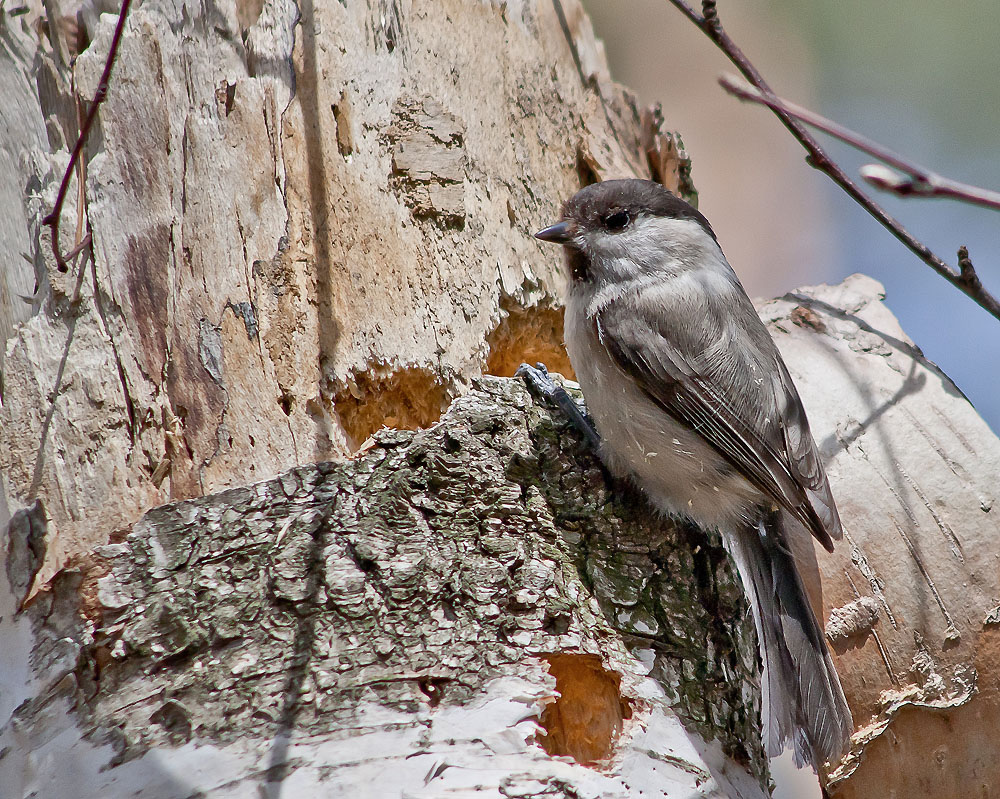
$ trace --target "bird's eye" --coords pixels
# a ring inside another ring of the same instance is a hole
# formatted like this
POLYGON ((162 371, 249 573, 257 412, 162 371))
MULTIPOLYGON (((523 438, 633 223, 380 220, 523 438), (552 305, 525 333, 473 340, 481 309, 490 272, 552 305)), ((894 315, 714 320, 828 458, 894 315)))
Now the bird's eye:
POLYGON ((630 217, 628 212, 623 210, 619 210, 609 214, 603 218, 603 225, 610 231, 621 231, 630 223, 630 217))

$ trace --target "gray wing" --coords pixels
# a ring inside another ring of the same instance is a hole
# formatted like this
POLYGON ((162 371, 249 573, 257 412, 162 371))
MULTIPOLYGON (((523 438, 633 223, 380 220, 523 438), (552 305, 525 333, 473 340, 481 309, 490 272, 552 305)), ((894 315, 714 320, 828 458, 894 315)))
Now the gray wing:
POLYGON ((722 316, 688 297, 688 313, 697 313, 698 325, 680 324, 666 310, 654 287, 630 298, 620 298, 603 307, 594 317, 595 331, 619 367, 635 379, 648 397, 675 419, 698 433, 757 488, 803 523, 826 549, 833 551, 832 540, 842 537, 840 519, 797 392, 774 344, 738 282, 722 316), (736 332, 746 347, 728 346, 736 332))

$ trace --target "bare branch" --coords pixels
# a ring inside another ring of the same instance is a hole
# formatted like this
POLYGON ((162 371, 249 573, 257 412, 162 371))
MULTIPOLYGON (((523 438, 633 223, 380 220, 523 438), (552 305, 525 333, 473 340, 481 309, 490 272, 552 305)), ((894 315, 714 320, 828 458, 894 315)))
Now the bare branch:
POLYGON ((901 197, 936 198, 947 198, 1000 211, 1000 193, 950 179, 932 171, 920 177, 911 173, 901 174, 879 164, 870 164, 860 167, 861 177, 871 185, 901 197))
MULTIPOLYGON (((968 266, 972 279, 948 264, 908 231, 905 227, 859 187, 825 151, 819 143, 796 118, 779 106, 767 104, 807 153, 807 163, 826 174, 845 192, 877 220, 895 237, 937 273, 968 296, 996 318, 1000 320, 1000 302, 982 287, 970 262, 968 266)), ((702 0, 702 14, 698 14, 686 0, 668 0, 712 40, 749 82, 768 98, 774 98, 774 93, 758 70, 725 31, 718 17, 715 0, 702 0)))
POLYGON ((764 105, 774 110, 780 110, 792 117, 888 164, 892 169, 882 165, 873 164, 862 167, 860 171, 862 178, 871 185, 902 197, 946 197, 1000 211, 1000 193, 952 180, 911 161, 886 147, 828 118, 783 98, 765 93, 733 75, 722 75, 718 81, 725 90, 743 100, 764 105))
MULTIPOLYGON (((112 67, 116 58, 126 19, 132 0, 124 0, 113 36, 106 62, 98 86, 86 117, 83 122, 69 162, 62 179, 53 210, 43 218, 42 224, 51 228, 51 247, 59 272, 68 272, 68 264, 59 247, 59 226, 62 209, 65 200, 73 170, 80 158, 84 144, 95 119, 100 105, 106 97, 112 67)), ((74 244, 77 248, 74 252, 79 253, 79 240, 74 244)), ((82 231, 78 219, 78 237, 82 231)))

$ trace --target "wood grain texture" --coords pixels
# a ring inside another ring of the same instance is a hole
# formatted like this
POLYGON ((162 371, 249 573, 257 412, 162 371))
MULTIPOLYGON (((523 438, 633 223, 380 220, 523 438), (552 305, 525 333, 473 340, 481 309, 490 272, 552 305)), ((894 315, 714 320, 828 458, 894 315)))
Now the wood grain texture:
MULTIPOLYGON (((0 51, 0 78, 19 92, 3 117, 20 130, 18 181, 2 184, 5 240, 14 235, 0 299, 0 331, 10 352, 4 371, 0 469, 7 516, 41 496, 49 516, 51 541, 40 581, 154 505, 272 476, 296 464, 348 455, 383 425, 413 429, 428 425, 492 363, 504 371, 524 353, 559 353, 561 324, 506 324, 535 308, 558 318, 560 266, 530 237, 580 184, 583 161, 587 177, 650 173, 646 147, 681 156, 656 119, 642 120, 635 98, 611 82, 586 17, 577 2, 295 3, 285 0, 192 7, 156 0, 133 10, 87 157, 85 219, 94 251, 66 276, 52 271, 36 222, 53 196, 74 120, 67 71, 39 34, 41 10, 3 22, 17 27, 18 52, 0 51), (14 296, 30 290, 37 271, 41 289, 31 305, 14 296), (32 92, 32 68, 43 91, 32 92), (38 265, 17 259, 20 248, 38 265)), ((113 25, 112 8, 89 3, 78 9, 85 47, 75 62, 77 97, 90 98, 103 67, 113 25)), ((77 211, 73 188, 63 221, 64 248, 69 250, 77 211)), ((53 3, 61 16, 76 17, 77 5, 53 3)), ((59 27, 59 47, 77 47, 59 27)))
MULTIPOLYGON (((8 552, 13 590, 1 599, 0 726, 16 739, 0 758, 30 793, 34 776, 77 755, 101 767, 115 752, 75 737, 64 749, 45 716, 26 724, 16 707, 76 708, 82 662, 93 680, 118 656, 114 646, 98 655, 78 612, 93 625, 108 608, 139 613, 126 596, 96 588, 116 550, 92 550, 144 536, 143 513, 174 501, 202 497, 271 478, 312 463, 388 446, 382 427, 426 429, 487 370, 508 374, 522 358, 561 362, 560 262, 530 238, 582 183, 602 178, 655 174, 686 187, 689 165, 657 115, 611 81, 583 10, 576 2, 245 2, 193 6, 153 0, 134 10, 88 158, 81 216, 94 246, 66 276, 55 271, 39 221, 51 205, 74 136, 75 112, 68 62, 82 44, 74 72, 79 97, 89 98, 104 63, 115 8, 96 2, 52 4, 58 23, 46 29, 40 7, 1 20, 0 74, 6 135, 0 145, 0 335, 4 349, 0 419, 0 520, 21 538, 8 552), (41 586, 48 588, 34 600, 55 626, 39 638, 17 605, 41 586)), ((836 796, 985 795, 1000 779, 989 735, 998 720, 1000 595, 995 497, 1000 443, 957 390, 902 333, 870 280, 857 277, 760 305, 805 401, 845 523, 846 539, 831 558, 819 552, 812 582, 820 586, 838 667, 859 728, 851 755, 829 775, 836 796)), ((652 615, 639 612, 649 564, 616 534, 583 558, 581 586, 621 607, 609 615, 630 635, 700 629, 705 647, 705 608, 691 595, 652 615)), ((129 780, 167 790, 225 761, 242 780, 248 760, 183 743, 201 707, 159 694, 125 724, 145 728, 172 763, 166 776, 136 757, 129 780)), ((535 732, 517 725, 552 693, 540 659, 518 680, 497 683, 504 711, 489 721, 514 730, 522 753, 535 732)), ((646 687, 675 693, 704 737, 753 705, 752 691, 734 702, 715 694, 695 713, 699 672, 684 673, 646 687)), ((304 585, 293 535, 267 579, 292 607, 304 585)), ((210 641, 193 618, 174 628, 169 614, 148 619, 147 640, 210 641)), ((365 604, 370 578, 333 564, 330 579, 343 588, 344 613, 365 604)), ((645 718, 644 742, 689 740, 667 712, 645 718)), ((217 602, 219 641, 246 619, 217 602)), ((63 248, 70 246, 78 211, 75 189, 66 205, 63 248)), ((257 530, 270 547, 291 534, 281 521, 257 530)), ((492 566, 470 577, 469 590, 490 592, 492 566)), ((502 537, 506 520, 491 516, 478 535, 502 537)), ((207 528, 185 529, 181 519, 176 535, 209 542, 207 528)), ((219 551, 219 570, 233 568, 238 548, 219 551)), ((524 574, 526 607, 543 600, 524 574)), ((180 691, 190 671, 156 686, 180 691)), ((372 759, 381 752, 377 733, 364 744, 372 759)), ((319 763, 321 751, 306 747, 302 759, 319 763)), ((347 748, 322 749, 339 763, 347 748)))
POLYGON ((831 637, 838 670, 857 725, 852 752, 831 775, 834 796, 879 797, 890 787, 900 795, 957 796, 981 795, 1000 782, 1000 769, 980 731, 996 724, 1000 714, 996 690, 995 623, 988 620, 1000 601, 1000 518, 995 509, 1000 442, 958 390, 906 336, 879 297, 881 286, 858 274, 842 284, 792 293, 760 308, 802 394, 844 521, 845 537, 833 555, 818 554, 826 609, 835 622, 831 637), (853 629, 842 624, 845 614, 856 616, 853 629), (857 615, 859 601, 868 609, 857 615))

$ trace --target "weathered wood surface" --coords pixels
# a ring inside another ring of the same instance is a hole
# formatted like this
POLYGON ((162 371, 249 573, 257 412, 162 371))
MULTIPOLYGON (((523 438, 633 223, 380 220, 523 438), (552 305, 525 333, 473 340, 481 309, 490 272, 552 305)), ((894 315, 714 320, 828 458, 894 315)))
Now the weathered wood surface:
POLYGON ((34 637, 15 673, 29 671, 38 682, 11 689, 26 694, 0 736, 0 780, 14 796, 61 796, 72 785, 80 796, 243 797, 254 795, 362 796, 761 796, 766 764, 758 739, 755 641, 745 603, 718 538, 653 517, 639 496, 609 492, 596 459, 558 411, 535 405, 519 379, 484 377, 427 432, 381 431, 370 448, 351 461, 299 467, 274 480, 152 510, 118 542, 100 547, 74 570, 64 571, 17 621, 5 613, 2 634, 34 637), (570 758, 603 763, 591 769, 570 758))
MULTIPOLYGON (((93 253, 67 275, 53 270, 40 218, 51 206, 76 124, 67 79, 52 41, 37 32, 45 16, 3 17, 0 85, 13 85, 16 102, 2 112, 20 165, 15 180, 2 179, 0 209, 13 209, 2 225, 5 288, 0 290, 0 329, 9 351, 4 369, 0 472, 9 513, 43 498, 53 531, 43 581, 72 555, 101 543, 153 506, 271 477, 296 464, 344 456, 382 425, 412 428, 428 424, 483 371, 504 372, 526 355, 565 365, 561 348, 560 269, 529 234, 552 218, 564 198, 593 176, 651 173, 643 140, 676 187, 680 162, 675 144, 623 89, 612 83, 579 3, 513 2, 226 2, 207 5, 151 0, 133 8, 96 132, 87 149, 84 228, 93 232, 93 253)), ((74 65, 79 97, 91 97, 103 66, 116 18, 87 3, 79 15, 85 47, 74 65)), ((64 249, 71 249, 78 219, 74 188, 62 219, 64 249)), ((58 44, 72 50, 78 41, 63 24, 47 28, 58 44)), ((52 0, 58 16, 78 17, 74 2, 52 0)))
MULTIPOLYGON (((329 795, 345 795, 394 757, 400 767, 383 795, 437 795, 446 783, 458 792, 483 783, 500 793, 539 789, 621 797, 657 788, 672 797, 686 772, 710 795, 754 795, 754 784, 736 763, 762 773, 755 733, 754 643, 740 593, 717 544, 696 530, 656 523, 636 496, 609 491, 594 460, 558 413, 534 404, 517 381, 491 380, 457 402, 439 425, 423 432, 383 431, 367 451, 344 463, 299 468, 273 481, 156 509, 119 539, 64 573, 18 617, 11 611, 21 596, 7 595, 1 628, 6 663, 0 777, 7 784, 58 788, 74 778, 100 792, 152 779, 149 796, 181 796, 179 785, 237 796, 251 784, 324 787, 329 795), (613 743, 601 770, 549 758, 539 746, 538 724, 548 722, 555 740, 584 759, 597 755, 559 730, 584 725, 591 739, 613 743), (554 692, 547 657, 570 707, 582 701, 584 721, 542 715, 554 692)), ((832 775, 835 796, 874 796, 887 780, 908 790, 923 784, 944 797, 994 778, 981 726, 996 719, 991 640, 996 628, 996 528, 989 501, 1000 445, 953 386, 906 340, 867 277, 789 295, 761 307, 809 407, 845 518, 848 538, 833 556, 819 554, 829 635, 859 729, 850 756, 832 775), (927 479, 886 490, 887 478, 920 473, 927 479), (907 561, 892 546, 907 539, 921 549, 907 561), (930 418, 948 418, 945 432, 930 434, 930 418), (900 748, 918 760, 899 761, 900 748)), ((19 514, 8 559, 9 580, 25 592, 45 514, 19 514)))
POLYGON ((1000 779, 995 747, 981 732, 1000 723, 996 608, 1000 602, 1000 517, 995 506, 1000 470, 1000 442, 954 385, 921 355, 877 296, 882 288, 870 278, 855 275, 842 284, 781 298, 759 307, 802 394, 845 524, 845 538, 831 557, 819 551, 828 633, 857 728, 851 754, 831 774, 832 794, 843 797, 914 796, 956 797, 988 794, 1000 779))

